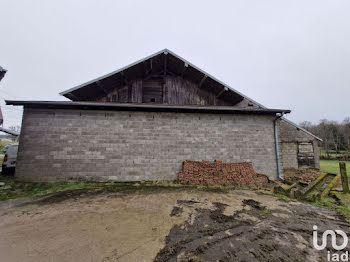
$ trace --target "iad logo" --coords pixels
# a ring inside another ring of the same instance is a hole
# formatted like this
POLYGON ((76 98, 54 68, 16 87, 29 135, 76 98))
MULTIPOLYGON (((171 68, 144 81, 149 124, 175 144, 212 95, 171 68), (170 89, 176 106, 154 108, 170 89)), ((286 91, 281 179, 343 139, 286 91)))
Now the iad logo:
POLYGON ((348 242, 348 238, 345 232, 344 232, 340 230, 335 230, 335 232, 332 230, 327 230, 323 233, 322 238, 322 244, 320 245, 318 245, 318 234, 317 230, 318 228, 315 224, 313 227, 313 242, 314 248, 316 248, 318 250, 322 250, 326 247, 327 243, 327 236, 329 235, 331 236, 331 240, 332 246, 335 250, 341 250, 345 248, 347 246, 348 242), (336 238, 336 233, 342 236, 343 240, 343 242, 341 245, 337 245, 336 241, 337 237, 336 238))
MULTIPOLYGON (((320 251, 321 250, 325 249, 327 245, 327 239, 328 235, 331 236, 331 242, 333 249, 338 250, 338 251, 342 250, 347 246, 348 242, 348 238, 346 234, 346 233, 341 230, 326 230, 322 235, 322 241, 320 246, 318 243, 318 234, 317 230, 318 228, 315 224, 313 227, 313 244, 314 248, 320 251), (337 242, 337 237, 336 233, 342 237, 342 244, 338 245, 337 242)), ((331 254, 330 250, 327 253, 327 260, 330 261, 349 261, 349 256, 348 251, 338 254, 340 253, 335 253, 331 254)))

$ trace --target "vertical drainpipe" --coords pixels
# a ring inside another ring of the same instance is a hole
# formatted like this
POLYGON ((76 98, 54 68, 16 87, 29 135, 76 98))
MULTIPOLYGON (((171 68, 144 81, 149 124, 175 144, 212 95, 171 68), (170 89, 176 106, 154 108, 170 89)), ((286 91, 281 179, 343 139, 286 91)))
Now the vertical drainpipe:
POLYGON ((274 128, 275 144, 276 157, 277 165, 277 170, 278 178, 282 180, 284 180, 284 178, 281 171, 280 157, 279 146, 278 130, 278 126, 277 122, 283 115, 283 113, 279 114, 277 114, 275 119, 273 121, 274 128))

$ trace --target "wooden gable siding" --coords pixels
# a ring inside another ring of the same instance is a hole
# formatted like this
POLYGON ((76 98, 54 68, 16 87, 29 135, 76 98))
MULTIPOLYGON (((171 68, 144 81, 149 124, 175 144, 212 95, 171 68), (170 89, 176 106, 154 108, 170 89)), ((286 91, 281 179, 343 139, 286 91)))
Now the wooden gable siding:
POLYGON ((232 104, 217 97, 217 94, 209 92, 201 88, 199 88, 197 84, 177 76, 166 76, 163 83, 163 79, 158 81, 152 80, 149 81, 137 80, 132 81, 129 85, 125 85, 117 88, 108 93, 107 95, 95 100, 102 102, 137 103, 151 103, 150 99, 155 98, 155 103, 159 104, 190 105, 207 105, 205 106, 215 105, 228 106, 232 104), (161 89, 158 85, 161 85, 161 89))
POLYGON ((143 81, 142 86, 142 102, 145 103, 152 103, 162 104, 163 102, 163 89, 164 85, 163 85, 162 81, 143 81))
POLYGON ((191 82, 180 77, 167 77, 165 80, 165 103, 169 104, 184 105, 232 105, 222 100, 217 98, 216 99, 216 94, 207 91, 198 87, 198 85, 191 82))
POLYGON ((132 103, 142 103, 142 80, 137 80, 132 82, 129 86, 125 85, 121 87, 115 89, 110 92, 106 95, 95 100, 96 101, 101 102, 105 102, 132 103))
POLYGON ((129 102, 136 103, 142 103, 142 99, 143 91, 142 87, 143 81, 141 80, 136 80, 132 82, 131 87, 131 101, 129 102))

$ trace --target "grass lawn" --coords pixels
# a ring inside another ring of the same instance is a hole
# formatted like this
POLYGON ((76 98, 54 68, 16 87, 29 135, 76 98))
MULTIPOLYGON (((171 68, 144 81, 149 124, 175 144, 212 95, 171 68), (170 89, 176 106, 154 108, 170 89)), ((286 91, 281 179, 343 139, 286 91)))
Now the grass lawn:
POLYGON ((142 183, 136 182, 107 182, 103 183, 85 182, 70 182, 66 181, 46 183, 48 182, 36 183, 18 181, 13 177, 0 175, 0 182, 3 182, 12 188, 0 190, 0 201, 25 197, 38 197, 66 191, 66 192, 85 189, 100 190, 106 192, 119 192, 127 190, 135 190, 145 188, 151 189, 168 188, 180 188, 197 189, 201 191, 214 192, 228 192, 228 190, 237 189, 247 189, 247 188, 228 185, 227 186, 221 185, 206 186, 200 185, 183 185, 172 182, 164 182, 158 183, 146 182, 142 183))
MULTIPOLYGON (((345 150, 340 151, 337 153, 333 150, 329 150, 329 155, 330 157, 341 157, 345 155, 350 155, 350 151, 343 151, 345 150)), ((326 157, 327 156, 328 156, 326 153, 326 151, 322 149, 320 149, 320 156, 326 157)))
POLYGON ((65 182, 43 183, 33 183, 16 181, 13 177, 8 177, 0 176, 0 182, 5 182, 5 184, 11 186, 11 188, 3 190, 0 190, 0 201, 17 198, 24 197, 35 197, 63 191, 70 190, 86 188, 92 188, 97 187, 102 185, 97 183, 79 182, 65 182))
MULTIPOLYGON (((320 167, 321 171, 330 173, 339 174, 340 174, 339 167, 339 161, 335 160, 320 160, 320 167)), ((349 161, 345 161, 346 162, 347 174, 350 178, 350 163, 349 161)), ((343 162, 345 162, 344 161, 340 161, 343 162)))

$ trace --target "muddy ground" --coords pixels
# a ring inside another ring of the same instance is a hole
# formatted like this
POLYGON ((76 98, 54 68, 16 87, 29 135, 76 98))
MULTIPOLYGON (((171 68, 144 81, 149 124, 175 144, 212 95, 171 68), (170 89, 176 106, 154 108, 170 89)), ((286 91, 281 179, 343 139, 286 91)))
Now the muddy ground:
POLYGON ((316 251, 312 246, 312 225, 317 225, 321 232, 327 229, 341 229, 350 235, 349 225, 335 212, 297 202, 286 202, 275 197, 244 190, 237 190, 224 193, 199 191, 192 189, 171 188, 165 189, 152 189, 142 188, 121 193, 91 192, 80 192, 68 195, 64 194, 33 205, 0 210, 0 261, 104 261, 267 261, 326 261, 326 251, 316 251))

